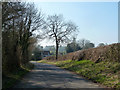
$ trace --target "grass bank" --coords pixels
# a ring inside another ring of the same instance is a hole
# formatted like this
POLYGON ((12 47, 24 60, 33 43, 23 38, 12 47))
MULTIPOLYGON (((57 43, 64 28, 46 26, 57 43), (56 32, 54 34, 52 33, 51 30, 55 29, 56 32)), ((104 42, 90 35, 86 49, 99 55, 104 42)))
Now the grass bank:
POLYGON ((30 70, 34 68, 34 65, 30 63, 29 63, 25 65, 20 66, 22 67, 20 69, 19 67, 16 71, 10 72, 6 72, 6 73, 2 75, 2 87, 3 89, 12 88, 16 83, 17 82, 21 80, 23 76, 29 72, 30 70))
POLYGON ((72 60, 58 61, 52 61, 42 60, 37 62, 44 63, 53 64, 62 68, 75 72, 78 74, 83 76, 90 80, 95 81, 93 82, 99 83, 108 87, 120 89, 120 75, 119 77, 120 73, 120 63, 116 62, 101 61, 101 62, 96 63, 90 60, 86 60, 76 61, 72 60))

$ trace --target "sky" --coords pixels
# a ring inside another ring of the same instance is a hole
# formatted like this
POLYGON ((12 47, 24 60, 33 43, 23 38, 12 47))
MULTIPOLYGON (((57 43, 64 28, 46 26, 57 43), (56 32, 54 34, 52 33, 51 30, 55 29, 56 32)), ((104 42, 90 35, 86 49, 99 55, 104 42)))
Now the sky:
MULTIPOLYGON (((85 38, 83 39, 85 39, 89 40, 97 46, 100 43, 109 43, 107 44, 117 43, 118 41, 118 3, 116 2, 34 2, 38 10, 42 10, 43 13, 47 16, 47 15, 62 14, 66 21, 72 20, 79 28, 79 32, 77 38, 77 40, 85 38)), ((50 45, 54 45, 55 43, 48 41, 43 41, 44 42, 38 42, 43 46, 50 45)))

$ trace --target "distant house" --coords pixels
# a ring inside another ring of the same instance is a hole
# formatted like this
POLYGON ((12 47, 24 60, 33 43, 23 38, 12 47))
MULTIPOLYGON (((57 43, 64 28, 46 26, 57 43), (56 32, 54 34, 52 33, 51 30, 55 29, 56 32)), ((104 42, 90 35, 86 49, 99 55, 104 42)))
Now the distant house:
POLYGON ((50 56, 50 51, 42 51, 41 54, 42 58, 49 56, 50 56))
POLYGON ((47 46, 43 48, 43 51, 50 51, 50 54, 53 55, 55 54, 55 46, 53 45, 51 46, 47 46))

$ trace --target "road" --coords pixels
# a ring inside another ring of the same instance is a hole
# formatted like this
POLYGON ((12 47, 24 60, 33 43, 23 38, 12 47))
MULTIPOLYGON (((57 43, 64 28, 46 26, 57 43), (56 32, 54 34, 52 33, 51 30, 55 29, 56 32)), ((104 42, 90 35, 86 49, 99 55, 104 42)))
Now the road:
POLYGON ((92 82, 83 78, 83 77, 77 75, 71 72, 60 68, 53 65, 45 64, 43 63, 31 62, 35 64, 35 68, 30 72, 26 75, 24 77, 21 81, 16 84, 14 88, 101 88, 100 86, 95 83, 92 82))

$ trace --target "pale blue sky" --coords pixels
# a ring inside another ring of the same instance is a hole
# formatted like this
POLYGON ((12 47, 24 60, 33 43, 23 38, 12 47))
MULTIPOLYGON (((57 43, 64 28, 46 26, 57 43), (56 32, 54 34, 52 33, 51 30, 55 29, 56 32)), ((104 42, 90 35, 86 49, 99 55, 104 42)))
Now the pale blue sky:
MULTIPOLYGON (((43 10, 41 11, 47 15, 45 16, 49 15, 58 14, 63 14, 63 16, 65 19, 66 20, 70 20, 74 22, 78 27, 79 25, 79 33, 77 37, 77 39, 81 39, 84 38, 89 40, 97 45, 102 42, 105 43, 111 44, 112 43, 117 43, 118 41, 118 3, 116 2, 35 2, 35 4, 37 8, 43 10)), ((45 45, 46 43, 46 42, 44 42, 40 45, 45 45)), ((48 43, 46 44, 51 45, 54 43, 49 43, 47 42, 48 43)))

